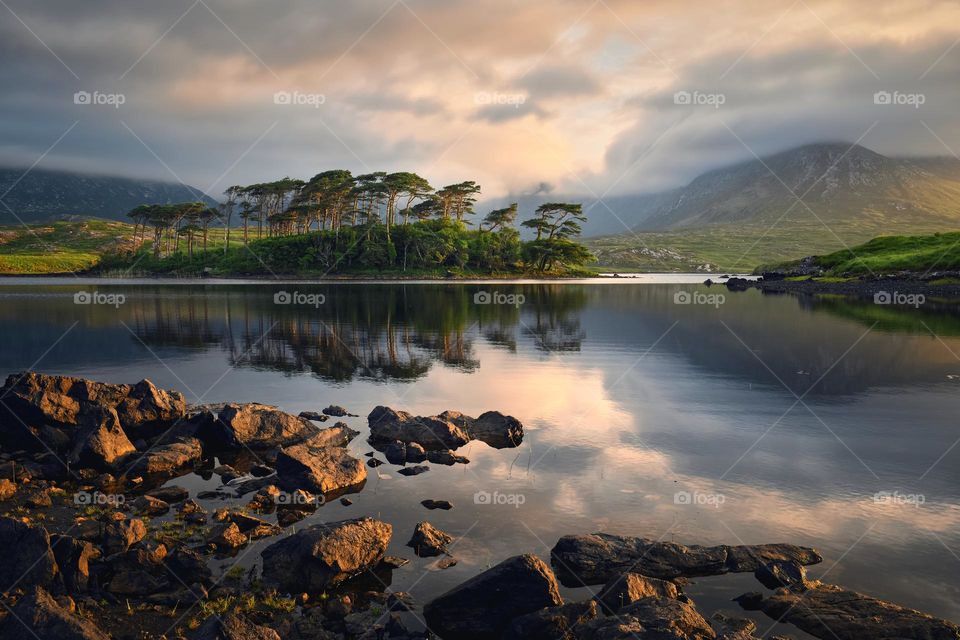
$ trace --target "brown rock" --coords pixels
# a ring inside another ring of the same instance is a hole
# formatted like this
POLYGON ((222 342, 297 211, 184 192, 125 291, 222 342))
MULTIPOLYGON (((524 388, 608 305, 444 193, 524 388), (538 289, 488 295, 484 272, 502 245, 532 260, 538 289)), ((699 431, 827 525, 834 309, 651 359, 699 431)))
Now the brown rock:
POLYGON ((650 578, 634 572, 628 572, 608 582, 602 589, 597 596, 598 601, 607 615, 614 614, 622 607, 646 597, 655 596, 661 598, 668 598, 677 599, 680 592, 674 583, 654 578, 650 578))

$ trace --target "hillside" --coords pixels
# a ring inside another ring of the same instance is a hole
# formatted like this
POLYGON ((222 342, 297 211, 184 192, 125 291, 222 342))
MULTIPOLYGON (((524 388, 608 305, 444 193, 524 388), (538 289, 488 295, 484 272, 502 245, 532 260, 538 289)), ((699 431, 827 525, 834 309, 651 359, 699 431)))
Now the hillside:
POLYGON ((32 274, 72 272, 89 268, 96 264, 104 253, 133 248, 133 226, 125 223, 97 220, 81 221, 60 221, 47 224, 2 226, 0 230, 0 274, 32 274))
POLYGON ((11 214, 5 207, 0 207, 0 225, 39 222, 75 217, 94 217, 127 222, 126 213, 135 206, 145 203, 159 204, 203 200, 213 205, 216 201, 191 187, 175 183, 34 169, 24 174, 26 168, 0 168, 0 194, 5 194, 3 201, 16 215, 11 214))

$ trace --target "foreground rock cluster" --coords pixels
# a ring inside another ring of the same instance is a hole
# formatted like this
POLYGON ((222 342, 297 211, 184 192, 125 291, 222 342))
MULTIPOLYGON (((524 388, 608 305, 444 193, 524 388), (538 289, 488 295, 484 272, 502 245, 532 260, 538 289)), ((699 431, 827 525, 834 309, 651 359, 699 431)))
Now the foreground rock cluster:
MULTIPOLYGON (((491 411, 474 418, 452 410, 426 417, 378 406, 368 416, 370 451, 365 464, 346 448, 360 433, 342 421, 321 429, 328 416, 356 417, 338 405, 296 416, 257 402, 188 407, 181 394, 156 388, 149 380, 127 386, 29 372, 8 377, 0 396, 0 549, 0 639, 34 637, 41 639, 180 638, 203 640, 491 639, 567 639, 748 640, 759 638, 754 621, 726 612, 703 613, 683 591, 690 578, 752 572, 767 591, 746 593, 737 599, 741 607, 790 624, 818 638, 960 639, 960 629, 950 622, 807 577, 805 567, 823 561, 814 549, 787 544, 707 547, 601 533, 562 536, 551 551, 549 563, 534 555, 513 556, 422 605, 406 593, 388 589, 392 574, 410 561, 387 554, 393 541, 420 558, 436 558, 434 569, 456 566, 453 536, 426 521, 396 535, 392 524, 370 516, 338 517, 334 510, 352 506, 347 495, 363 490, 369 469, 392 463, 412 477, 434 466, 470 463, 455 451, 475 439, 498 449, 520 445, 524 428, 515 418, 491 411), (187 474, 216 482, 216 490, 192 491, 174 482, 187 474), (588 587, 593 597, 565 602, 560 587, 588 587), (327 518, 301 522, 325 504, 327 518), (227 572, 220 568, 226 559, 238 564, 227 572)), ((409 508, 447 511, 455 506, 443 499, 427 499, 409 508)))

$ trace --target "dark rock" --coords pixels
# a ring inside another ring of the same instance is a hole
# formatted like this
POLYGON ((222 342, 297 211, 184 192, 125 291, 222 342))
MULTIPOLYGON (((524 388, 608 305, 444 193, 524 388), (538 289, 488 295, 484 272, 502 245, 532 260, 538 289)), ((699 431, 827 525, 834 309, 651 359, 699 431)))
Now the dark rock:
POLYGON ((453 506, 449 501, 443 500, 436 500, 429 499, 421 501, 421 504, 426 508, 430 510, 440 509, 445 510, 449 510, 453 508, 453 506))
POLYGON ((238 404, 230 403, 224 405, 218 415, 218 424, 224 442, 230 446, 244 446, 255 449, 259 448, 282 447, 302 442, 319 430, 307 420, 284 412, 273 406, 254 403, 238 404))
POLYGON ((466 464, 470 462, 468 458, 456 454, 449 450, 441 450, 437 451, 431 451, 427 453, 427 459, 433 463, 447 465, 462 464, 466 464))
POLYGON ((364 517, 357 519, 311 526, 268 546, 263 552, 263 582, 284 591, 293 593, 322 591, 360 573, 375 567, 383 558, 392 535, 392 528, 390 524, 364 517))
POLYGON ((169 554, 164 560, 164 564, 168 572, 176 577, 178 583, 189 585, 197 584, 208 585, 213 584, 212 572, 203 558, 196 551, 180 548, 169 554))
POLYGON ((427 452, 421 445, 415 442, 411 442, 406 445, 405 460, 408 463, 417 463, 425 461, 427 458, 427 452))
POLYGON ((384 464, 383 461, 380 460, 376 458, 369 458, 366 464, 372 468, 375 468, 380 466, 384 464))
POLYGON ((148 495, 144 495, 136 499, 133 503, 133 507, 138 513, 152 516, 166 514, 170 509, 169 504, 157 498, 148 495))
POLYGON ((313 512, 312 510, 295 508, 278 509, 277 518, 278 524, 282 527, 286 527, 298 522, 311 515, 313 512))
MULTIPOLYGON (((756 623, 752 620, 744 618, 728 615, 722 612, 715 612, 708 621, 716 633, 717 640, 760 640, 754 634, 757 628, 756 623)), ((776 637, 770 639, 776 640, 776 637)))
POLYGON ((585 602, 570 603, 533 612, 514 619, 503 636, 504 640, 551 640, 573 638, 570 631, 578 624, 597 618, 600 613, 596 601, 590 600, 585 602))
POLYGON ((305 489, 312 492, 324 494, 358 488, 362 487, 366 480, 366 469, 362 462, 342 447, 324 447, 316 448, 304 445, 297 445, 283 449, 278 455, 276 463, 277 473, 276 484, 285 490, 305 489))
POLYGON ((409 560, 405 558, 394 556, 385 556, 382 561, 382 564, 392 569, 396 569, 409 564, 409 560))
POLYGON ((257 478, 261 478, 269 476, 275 473, 274 469, 267 466, 258 464, 253 466, 250 471, 251 475, 257 478))
POLYGON ((622 607, 637 601, 643 598, 653 596, 661 598, 668 598, 677 599, 680 592, 674 583, 654 578, 650 578, 634 572, 628 572, 608 582, 596 596, 606 615, 615 614, 622 607))
POLYGON ((441 570, 449 568, 458 565, 458 560, 451 556, 447 556, 437 561, 435 567, 441 570))
POLYGON ((755 577, 765 586, 770 589, 777 589, 783 587, 803 591, 807 586, 806 568, 792 561, 774 561, 757 568, 754 573, 755 577))
POLYGON ((136 453, 129 456, 133 461, 125 474, 128 477, 155 474, 172 474, 199 461, 202 455, 202 444, 197 438, 190 438, 179 441, 155 447, 142 454, 136 453))
POLYGON ((345 497, 344 497, 340 499, 340 503, 344 506, 350 506, 354 503, 349 499, 345 497))
POLYGON ((44 527, 28 525, 14 518, 0 516, 0 548, 8 551, 0 555, 0 592, 6 592, 17 586, 26 587, 37 585, 49 588, 59 573, 49 534, 44 527))
POLYGON ((412 476, 421 474, 429 471, 429 467, 422 465, 416 465, 416 466, 401 468, 403 469, 398 470, 398 473, 405 476, 412 476))
POLYGON ((303 411, 298 414, 301 418, 312 421, 317 422, 326 422, 330 417, 319 412, 311 411, 303 411))
POLYGON ((242 614, 234 612, 223 616, 212 615, 205 620, 191 636, 192 640, 281 640, 280 636, 276 631, 265 626, 256 624, 242 614))
POLYGON ((449 419, 463 428, 471 439, 480 440, 493 448, 515 448, 521 444, 524 435, 522 424, 515 418, 496 411, 485 412, 475 419, 453 411, 445 411, 440 417, 449 419))
POLYGON ((208 542, 214 545, 219 549, 229 550, 238 548, 244 546, 248 541, 247 536, 242 533, 236 523, 230 522, 215 526, 211 531, 208 542))
POLYGON ((550 568, 536 556, 523 555, 510 558, 465 582, 430 602, 424 608, 424 615, 429 628, 444 639, 482 640, 500 638, 514 618, 545 608, 563 604, 556 580, 550 568))
POLYGON ((779 589, 759 603, 759 608, 773 619, 792 624, 815 637, 839 640, 859 640, 865 638, 880 640, 955 640, 960 638, 960 626, 948 621, 834 585, 815 583, 801 593, 785 589, 779 589))
POLYGON ((394 442, 387 445, 383 450, 384 455, 389 463, 399 465, 404 465, 406 462, 406 444, 401 442, 394 442))
POLYGON ((349 416, 354 415, 347 412, 347 410, 340 406, 336 405, 331 405, 322 410, 322 413, 328 416, 339 417, 349 416))
POLYGON ((146 528, 142 520, 136 518, 128 520, 112 521, 105 526, 101 537, 105 555, 109 555, 126 551, 131 546, 144 538, 147 532, 146 528))
POLYGON ((406 443, 417 442, 426 449, 455 449, 469 442, 469 437, 454 423, 438 416, 432 417, 413 416, 403 411, 398 411, 379 405, 367 416, 371 434, 371 442, 382 442, 387 443, 397 441, 406 443))
POLYGON ((633 571, 646 576, 669 580, 681 577, 720 575, 729 573, 754 571, 765 563, 778 560, 794 561, 804 565, 819 563, 823 558, 813 549, 786 544, 735 546, 721 545, 712 547, 690 546, 654 540, 597 533, 586 535, 570 535, 562 537, 551 551, 551 560, 562 583, 569 587, 604 583, 627 571, 633 571))
POLYGON ((146 492, 146 496, 157 498, 169 504, 175 504, 189 499, 189 491, 183 487, 175 485, 170 486, 161 487, 150 490, 146 492))
POLYGON ((73 440, 73 449, 69 457, 70 463, 82 467, 90 467, 101 470, 107 470, 116 460, 137 451, 122 428, 116 409, 111 408, 98 408, 85 420, 86 424, 78 430, 73 440))
POLYGON ((446 546, 453 541, 453 537, 430 524, 429 522, 423 521, 418 523, 410 540, 408 541, 407 546, 413 548, 415 553, 420 557, 432 557, 447 553, 446 546))
POLYGON ((100 557, 100 552, 89 542, 81 540, 65 535, 52 534, 50 538, 51 546, 64 585, 67 591, 71 593, 85 592, 88 588, 90 575, 89 565, 90 561, 100 557))
POLYGON ((575 625, 571 635, 579 640, 635 640, 639 638, 647 638, 659 640, 713 640, 717 637, 710 625, 697 611, 692 603, 668 598, 648 597, 621 608, 617 616, 609 617, 601 617, 575 625))
POLYGON ((109 640, 109 636, 88 620, 82 618, 61 605, 46 591, 39 587, 35 587, 16 604, 0 626, 0 638, 35 638, 42 640, 109 640))
POLYGON ((52 499, 50 495, 49 489, 41 487, 31 487, 25 490, 24 503, 27 506, 33 508, 47 508, 52 506, 52 499))

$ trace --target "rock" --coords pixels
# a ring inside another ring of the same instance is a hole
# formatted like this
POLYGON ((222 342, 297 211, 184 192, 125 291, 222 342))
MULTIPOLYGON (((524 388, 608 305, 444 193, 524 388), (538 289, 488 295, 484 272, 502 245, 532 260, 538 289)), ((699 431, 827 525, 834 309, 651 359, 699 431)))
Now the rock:
POLYGON ((49 588, 59 573, 49 535, 44 527, 28 525, 14 518, 0 516, 0 549, 6 549, 6 553, 0 554, 0 590, 5 591, 15 586, 27 587, 37 585, 49 588))
POLYGON ((277 518, 278 524, 282 527, 287 527, 311 515, 313 511, 305 509, 289 508, 278 509, 277 514, 277 518))
MULTIPOLYGON (((708 621, 716 633, 717 640, 760 640, 754 634, 757 628, 756 623, 752 620, 728 615, 722 612, 715 612, 708 621)), ((770 639, 775 640, 780 636, 776 636, 770 639)))
POLYGON ((172 474, 200 460, 202 456, 202 444, 197 438, 188 438, 179 441, 155 447, 142 454, 132 454, 133 462, 125 474, 128 477, 155 474, 172 474))
POLYGON ((180 548, 167 555, 163 562, 168 572, 176 577, 176 582, 181 584, 192 585, 196 584, 209 585, 213 584, 212 572, 203 558, 196 551, 180 548))
POLYGON ((340 503, 344 506, 350 506, 354 503, 349 499, 345 497, 344 497, 340 499, 340 503))
POLYGON ((621 608, 617 616, 609 617, 601 617, 574 625, 571 635, 579 640, 635 640, 640 637, 661 640, 714 640, 717 636, 707 621, 698 613, 693 604, 669 598, 647 597, 621 608))
POLYGON ((768 562, 779 560, 794 561, 803 565, 815 564, 822 561, 821 556, 813 549, 787 544, 778 544, 735 546, 721 545, 712 547, 690 546, 648 539, 597 533, 586 535, 570 535, 562 537, 551 551, 551 561, 562 584, 573 587, 607 582, 626 571, 633 571, 646 576, 669 580, 681 577, 707 576, 738 572, 751 572, 768 562))
POLYGON ((324 494, 361 488, 366 480, 366 468, 360 460, 351 456, 347 450, 341 447, 325 447, 315 448, 304 445, 297 445, 280 450, 276 463, 277 473, 276 484, 286 490, 305 489, 312 492, 324 494))
POLYGON ((376 566, 383 558, 392 535, 392 528, 390 524, 366 517, 362 518, 311 526, 268 546, 263 552, 263 582, 284 591, 292 593, 321 591, 340 583, 353 576, 376 566))
POLYGON ((418 557, 432 557, 447 553, 446 546, 453 541, 453 537, 430 524, 429 522, 423 521, 418 523, 410 540, 407 544, 408 547, 412 547, 418 557))
POLYGON ((157 498, 148 495, 144 495, 136 499, 133 503, 133 507, 138 513, 148 515, 161 515, 167 513, 170 509, 169 504, 157 498))
POLYGON ((223 464, 213 468, 213 473, 220 476, 222 482, 226 484, 242 476, 242 474, 229 465, 223 464))
POLYGON ((0 501, 8 500, 16 494, 17 486, 14 482, 6 478, 0 478, 0 501))
POLYGON ((161 487, 147 491, 145 495, 162 500, 169 504, 175 504, 189 499, 189 491, 183 487, 175 485, 161 487))
POLYGON ((48 489, 40 487, 30 487, 25 492, 24 502, 26 506, 37 509, 40 508, 47 508, 52 506, 52 499, 48 489))
POLYGON ((305 440, 316 433, 318 429, 307 420, 284 412, 273 406, 254 403, 238 404, 230 403, 224 405, 218 415, 218 423, 224 443, 230 446, 244 446, 252 449, 288 446, 305 440))
POLYGON ((281 640, 279 634, 274 630, 268 627, 256 624, 241 614, 234 612, 223 616, 212 615, 205 620, 191 636, 192 640, 281 640))
POLYGON ((312 447, 326 447, 328 446, 345 447, 360 433, 342 422, 339 422, 334 425, 324 429, 320 429, 302 442, 298 443, 312 447))
POLYGON ((382 564, 392 569, 396 569, 404 566, 410 562, 408 559, 400 557, 394 556, 385 556, 382 561, 382 564))
POLYGON ((421 504, 426 508, 430 510, 440 509, 445 510, 449 510, 453 508, 453 506, 449 501, 443 500, 438 500, 429 499, 421 501, 421 504))
POLYGON ((109 636, 96 627, 93 623, 77 615, 61 605, 46 591, 39 587, 34 587, 27 595, 20 599, 0 626, 0 638, 36 638, 42 640, 109 640, 109 636))
POLYGON ((261 464, 257 464, 250 469, 250 473, 253 477, 258 478, 262 478, 270 476, 276 473, 274 469, 266 465, 261 464))
POLYGON ((328 416, 341 417, 353 415, 348 413, 347 410, 340 406, 336 405, 331 405, 322 410, 322 413, 328 416))
POLYGON ((779 589, 759 603, 759 608, 771 618, 792 624, 815 637, 837 640, 859 640, 865 638, 880 640, 955 640, 960 637, 960 626, 948 621, 936 618, 924 613, 871 597, 839 586, 819 583, 814 583, 806 591, 798 592, 787 589, 779 589))
POLYGON ((440 450, 438 451, 431 451, 427 453, 427 459, 431 462, 437 464, 449 465, 460 464, 466 464, 470 462, 468 458, 456 454, 449 450, 440 450))
POLYGON ((367 416, 371 434, 370 439, 372 443, 379 442, 387 443, 397 441, 405 443, 414 442, 418 443, 426 449, 456 449, 468 442, 470 437, 454 423, 438 416, 432 417, 416 417, 402 411, 398 411, 379 405, 367 416))
POLYGON ((482 640, 500 638, 514 618, 545 608, 563 604, 556 580, 550 568, 535 555, 523 555, 510 558, 463 583, 428 603, 423 609, 428 628, 444 639, 482 640))
POLYGON ((430 469, 428 466, 420 465, 415 466, 402 468, 403 469, 398 470, 398 473, 405 476, 413 476, 421 474, 426 472, 430 469))
POLYGON ((571 631, 575 625, 597 618, 599 614, 598 604, 592 600, 584 602, 570 603, 533 612, 514 619, 503 636, 504 640, 551 640, 573 638, 571 631))
POLYGON ((449 568, 458 565, 458 560, 451 556, 447 556, 443 558, 436 562, 436 568, 441 570, 449 568))
POLYGON ((394 442, 387 445, 383 450, 384 455, 389 463, 399 465, 404 465, 406 462, 406 444, 402 442, 394 442))
POLYGON ((667 598, 678 599, 679 591, 676 585, 670 582, 654 578, 650 578, 634 572, 628 572, 611 580, 604 586, 597 596, 597 600, 601 605, 606 615, 615 614, 622 607, 646 597, 654 596, 660 598, 667 598))
POLYGON ((494 448, 515 448, 521 444, 524 435, 522 424, 515 418, 496 411, 485 412, 475 419, 453 411, 446 411, 438 417, 449 419, 462 427, 470 438, 480 440, 494 448))
POLYGON ((303 411, 298 414, 301 418, 317 422, 326 422, 330 417, 319 412, 311 411, 303 411))
POLYGON ((408 463, 416 463, 425 461, 427 458, 427 451, 419 443, 411 442, 406 445, 405 460, 408 463))
POLYGON ((143 569, 136 569, 116 573, 105 586, 105 590, 117 596, 146 596, 164 590, 170 586, 168 581, 159 579, 143 569))
POLYGON ((371 467, 371 468, 375 468, 380 466, 384 464, 383 461, 380 460, 376 458, 371 458, 367 461, 367 465, 371 467))
POLYGON ((242 533, 236 523, 230 522, 215 526, 211 531, 208 542, 214 545, 219 549, 235 549, 244 546, 248 541, 247 536, 242 533))
POLYGON ((133 519, 111 522, 104 527, 102 538, 102 545, 106 556, 126 551, 134 544, 145 538, 147 531, 142 519, 133 519))
POLYGON ((765 586, 770 589, 777 589, 782 587, 802 591, 806 589, 808 585, 805 567, 791 561, 774 561, 757 568, 754 573, 755 577, 765 586))
POLYGON ((50 536, 51 548, 54 553, 56 563, 65 587, 71 593, 85 592, 89 585, 89 564, 91 560, 100 557, 100 552, 89 542, 77 539, 70 536, 54 534, 50 536))
POLYGON ((88 417, 89 424, 78 430, 73 440, 73 449, 69 456, 70 464, 82 467, 90 467, 101 470, 109 469, 114 462, 123 457, 137 451, 122 428, 116 409, 111 408, 97 408, 95 414, 88 417))

